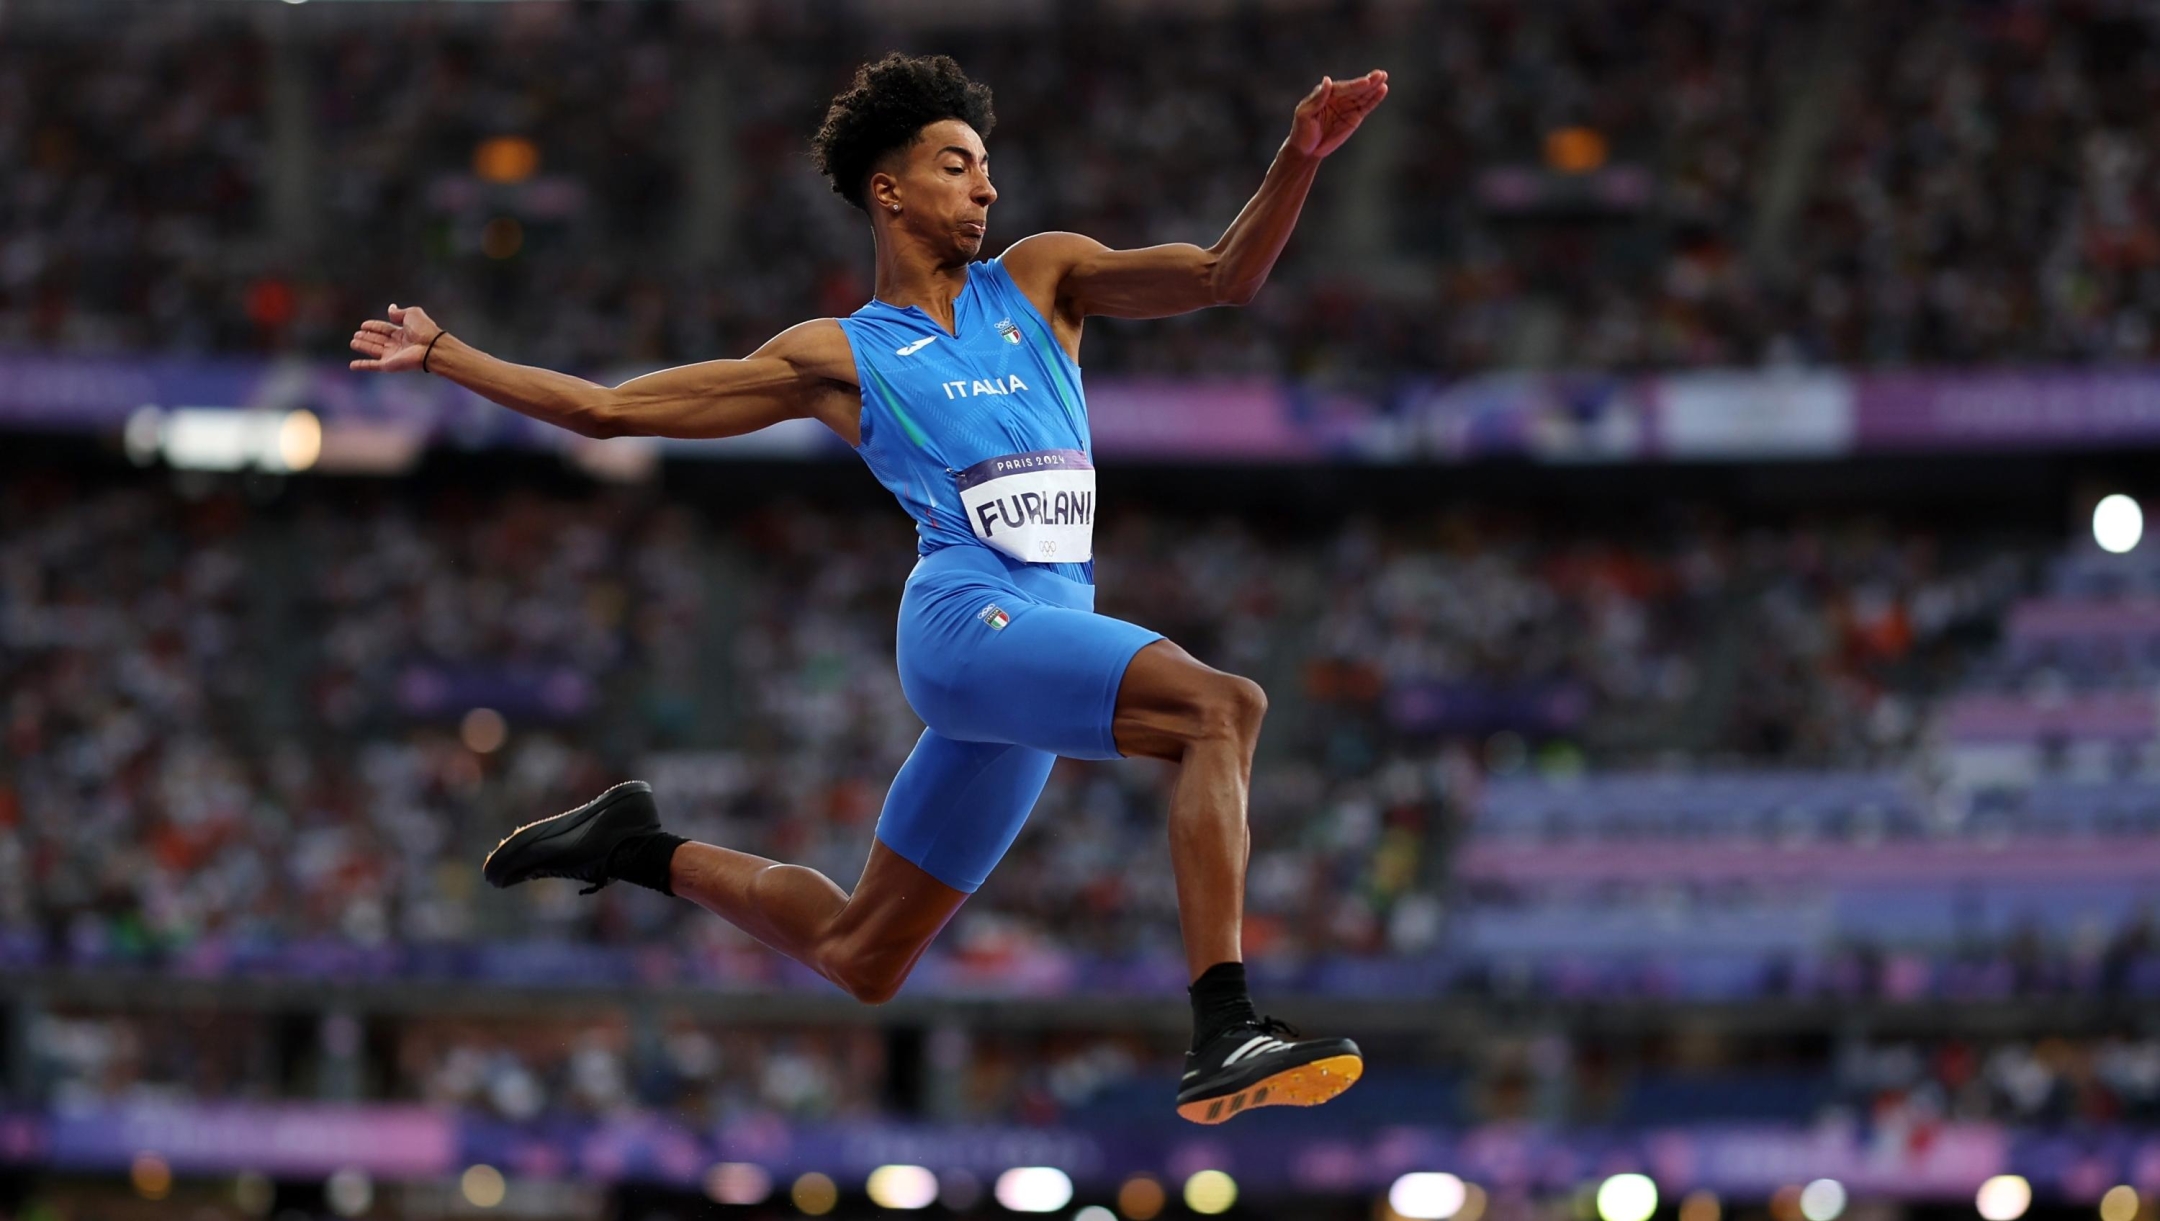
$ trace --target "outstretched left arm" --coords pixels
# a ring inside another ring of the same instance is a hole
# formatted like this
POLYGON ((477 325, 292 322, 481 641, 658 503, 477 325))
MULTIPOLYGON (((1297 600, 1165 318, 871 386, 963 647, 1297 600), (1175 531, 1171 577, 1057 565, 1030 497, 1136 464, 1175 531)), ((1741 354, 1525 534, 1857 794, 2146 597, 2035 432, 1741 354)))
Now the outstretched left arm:
POLYGON ((1212 306, 1248 303, 1257 293, 1286 244, 1322 160, 1340 146, 1387 94, 1387 73, 1377 70, 1345 83, 1324 79, 1296 107, 1291 131, 1255 195, 1212 247, 1177 243, 1132 250, 1112 250, 1092 238, 1072 233, 1043 233, 1016 243, 1002 258, 1018 285, 1039 303, 1054 302, 1058 321, 1073 326, 1090 314, 1132 318, 1166 317, 1212 306))

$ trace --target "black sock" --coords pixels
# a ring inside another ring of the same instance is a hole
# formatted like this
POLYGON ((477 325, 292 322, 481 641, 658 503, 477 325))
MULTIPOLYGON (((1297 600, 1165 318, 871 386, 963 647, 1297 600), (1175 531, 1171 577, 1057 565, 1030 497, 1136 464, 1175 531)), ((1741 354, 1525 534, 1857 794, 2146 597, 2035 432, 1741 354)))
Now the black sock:
POLYGON ((1241 962, 1222 962, 1209 967, 1189 988, 1194 1014, 1193 1048, 1197 1050, 1224 1032, 1243 1024, 1258 1022, 1258 1017, 1248 993, 1245 968, 1241 962))
POLYGON ((670 877, 671 860, 677 848, 689 840, 663 831, 654 831, 624 839, 611 850, 605 869, 606 876, 625 881, 672 896, 670 877))

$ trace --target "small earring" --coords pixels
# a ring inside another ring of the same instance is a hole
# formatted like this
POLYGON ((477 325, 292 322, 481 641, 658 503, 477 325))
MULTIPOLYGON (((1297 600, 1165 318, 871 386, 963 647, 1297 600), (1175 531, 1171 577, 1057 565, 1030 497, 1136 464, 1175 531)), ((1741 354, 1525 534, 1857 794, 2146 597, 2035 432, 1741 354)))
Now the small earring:
POLYGON ((890 205, 891 210, 895 212, 900 212, 900 205, 896 203, 890 205))

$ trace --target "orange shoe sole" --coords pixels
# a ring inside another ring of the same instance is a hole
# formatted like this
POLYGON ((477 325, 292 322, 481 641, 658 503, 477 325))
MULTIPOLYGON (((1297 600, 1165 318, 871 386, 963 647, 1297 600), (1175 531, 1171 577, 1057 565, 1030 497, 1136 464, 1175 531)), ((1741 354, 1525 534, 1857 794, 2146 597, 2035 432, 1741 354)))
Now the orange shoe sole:
POLYGON ((1339 1054, 1275 1074, 1236 1093, 1178 1106, 1178 1113, 1183 1119, 1202 1124, 1219 1124, 1247 1110, 1277 1105, 1316 1106, 1332 1100, 1360 1079, 1364 1068, 1361 1056, 1339 1054))

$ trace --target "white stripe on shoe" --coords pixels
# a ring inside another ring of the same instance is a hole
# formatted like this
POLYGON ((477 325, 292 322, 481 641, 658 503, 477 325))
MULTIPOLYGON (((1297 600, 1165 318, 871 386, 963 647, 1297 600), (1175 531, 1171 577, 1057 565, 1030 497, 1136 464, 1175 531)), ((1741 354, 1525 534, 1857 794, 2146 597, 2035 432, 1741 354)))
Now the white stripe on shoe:
POLYGON ((1253 1038, 1229 1055, 1223 1063, 1225 1068, 1251 1055, 1258 1055, 1289 1046, 1269 1036, 1264 1035, 1253 1038))

